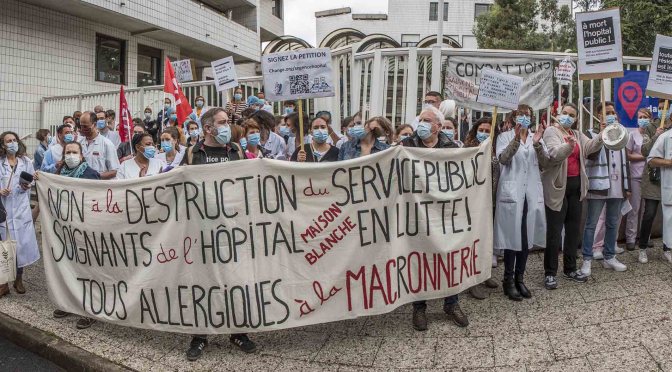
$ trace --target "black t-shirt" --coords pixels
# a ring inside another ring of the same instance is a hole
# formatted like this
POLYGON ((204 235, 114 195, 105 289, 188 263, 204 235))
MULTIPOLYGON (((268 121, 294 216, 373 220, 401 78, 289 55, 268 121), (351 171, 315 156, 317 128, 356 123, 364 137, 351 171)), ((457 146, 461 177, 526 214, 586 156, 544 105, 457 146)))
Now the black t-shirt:
POLYGON ((229 162, 229 154, 228 147, 217 147, 203 146, 203 151, 207 154, 205 158, 205 164, 219 163, 224 162, 229 162))
MULTIPOLYGON (((312 146, 308 144, 304 146, 304 150, 306 153, 306 162, 331 162, 338 161, 339 149, 331 144, 329 150, 320 156, 313 156, 312 146)), ((297 161, 298 155, 299 150, 300 152, 300 147, 297 147, 290 160, 293 161, 297 161)))
MULTIPOLYGON (((429 148, 423 143, 425 142, 421 141, 422 140, 418 141, 418 147, 423 148, 429 148)), ((431 148, 440 148, 440 141, 437 140, 436 144, 431 148)))

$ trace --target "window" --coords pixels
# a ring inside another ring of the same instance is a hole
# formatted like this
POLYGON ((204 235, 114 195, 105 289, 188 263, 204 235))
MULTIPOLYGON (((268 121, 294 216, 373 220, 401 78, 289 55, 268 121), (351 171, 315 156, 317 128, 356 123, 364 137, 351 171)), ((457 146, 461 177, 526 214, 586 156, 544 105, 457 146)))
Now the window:
POLYGON ((475 11, 474 20, 478 20, 476 19, 481 15, 486 13, 490 11, 492 7, 492 4, 475 4, 475 11))
MULTIPOLYGON (((430 7, 429 20, 432 21, 437 21, 438 19, 438 2, 430 2, 430 7)), ((443 6, 444 10, 443 20, 448 22, 448 12, 449 4, 445 1, 443 6)))
POLYGON ((420 39, 420 35, 418 34, 402 34, 401 37, 401 46, 404 47, 415 47, 418 43, 420 39))
POLYGON ((272 3, 272 14, 278 18, 282 19, 283 18, 282 11, 282 0, 273 0, 272 3))
POLYGON ((96 34, 96 53, 95 64, 96 68, 95 75, 95 80, 98 81, 119 84, 126 84, 126 41, 99 34, 96 34))
POLYGON ((158 49, 139 44, 138 43, 137 70, 137 86, 139 87, 157 85, 162 84, 162 51, 158 49))

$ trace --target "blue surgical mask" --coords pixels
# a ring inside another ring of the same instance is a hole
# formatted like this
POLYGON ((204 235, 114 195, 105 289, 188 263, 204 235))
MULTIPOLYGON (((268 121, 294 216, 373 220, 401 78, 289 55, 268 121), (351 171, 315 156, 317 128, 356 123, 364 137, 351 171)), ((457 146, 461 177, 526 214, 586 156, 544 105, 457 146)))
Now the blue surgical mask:
POLYGON ((237 93, 233 95, 235 101, 240 101, 242 98, 242 94, 237 93))
POLYGON ((261 137, 260 138, 260 133, 252 133, 247 136, 247 141, 250 145, 255 146, 259 145, 261 137))
POLYGON ((328 137, 328 131, 325 129, 314 129, 312 132, 312 137, 315 142, 319 144, 325 143, 328 137))
POLYGON ((294 112, 294 109, 290 107, 285 107, 284 110, 285 115, 288 115, 294 112))
POLYGON ((449 139, 453 140, 454 138, 454 129, 442 129, 442 131, 449 139))
POLYGON ((154 158, 156 152, 156 148, 153 146, 146 146, 144 149, 143 154, 147 159, 151 159, 154 158))
POLYGON ((522 126, 520 127, 527 129, 531 124, 531 119, 529 116, 525 115, 521 115, 516 117, 516 123, 520 125, 522 126))
POLYGON ((410 135, 401 135, 399 138, 399 142, 401 142, 410 137, 408 136, 410 135))
POLYGON ((617 118, 616 115, 607 115, 606 118, 606 123, 607 125, 611 125, 617 122, 617 118))
POLYGON ((193 131, 189 132, 190 137, 195 138, 197 138, 200 134, 200 130, 198 129, 194 130, 191 130, 193 131))
POLYGON ((96 125, 99 130, 102 129, 104 129, 106 127, 106 123, 104 119, 99 119, 98 121, 97 119, 96 125))
POLYGON ((476 137, 479 143, 481 143, 483 142, 490 137, 490 135, 489 133, 481 132, 477 132, 477 133, 476 137))
POLYGON ((151 112, 146 112, 144 113, 145 119, 149 120, 150 118, 151 120, 151 112))
POLYGON ((175 114, 171 114, 170 116, 170 120, 173 121, 177 121, 177 115, 175 114))
POLYGON ((642 128, 643 128, 649 125, 650 123, 650 119, 646 118, 639 118, 637 122, 639 127, 642 128))
POLYGON ((15 154, 18 152, 19 148, 18 142, 11 142, 6 145, 7 149, 7 152, 11 154, 15 154))
POLYGON ((171 141, 162 141, 161 144, 161 148, 162 148, 164 152, 169 152, 173 150, 173 145, 171 141))
POLYGON ((240 138, 239 143, 243 150, 246 150, 247 148, 248 143, 246 139, 246 138, 242 137, 244 138, 240 138))
POLYGON ((71 133, 69 133, 65 135, 64 138, 65 143, 70 143, 74 141, 74 135, 71 133))
POLYGON ((229 143, 231 138, 231 128, 227 125, 217 128, 217 135, 215 136, 215 140, 219 143, 224 145, 229 143))
POLYGON ((565 114, 558 116, 558 121, 562 127, 567 128, 571 128, 574 122, 574 118, 573 118, 570 116, 565 114))
POLYGON ((431 137, 432 134, 431 131, 432 124, 426 121, 422 121, 418 124, 416 132, 420 138, 420 139, 425 140, 431 137))
POLYGON ((202 108, 204 105, 204 101, 200 100, 197 100, 195 103, 198 108, 202 108))
POLYGON ((355 125, 349 130, 352 137, 357 139, 361 139, 366 136, 366 132, 363 125, 355 125))
POLYGON ((284 125, 281 125, 279 128, 280 135, 284 137, 286 136, 290 136, 291 135, 291 131, 288 126, 284 125))

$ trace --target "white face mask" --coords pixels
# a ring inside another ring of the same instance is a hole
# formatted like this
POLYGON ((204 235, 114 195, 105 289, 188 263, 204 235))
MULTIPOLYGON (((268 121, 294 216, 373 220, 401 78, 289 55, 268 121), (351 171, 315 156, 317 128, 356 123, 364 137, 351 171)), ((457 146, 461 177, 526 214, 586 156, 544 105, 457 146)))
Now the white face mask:
POLYGON ((66 164, 70 169, 75 168, 81 163, 80 155, 78 154, 65 154, 64 159, 64 161, 66 164))

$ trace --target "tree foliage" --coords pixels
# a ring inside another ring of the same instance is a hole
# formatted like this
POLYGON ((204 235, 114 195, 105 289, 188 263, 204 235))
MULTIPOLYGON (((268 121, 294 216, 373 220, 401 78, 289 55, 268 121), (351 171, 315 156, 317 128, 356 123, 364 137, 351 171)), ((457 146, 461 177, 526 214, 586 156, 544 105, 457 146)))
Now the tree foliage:
POLYGON ((622 36, 623 42, 623 51, 624 55, 650 57, 653 52, 656 34, 660 34, 672 36, 672 1, 640 0, 604 0, 601 4, 603 8, 620 7, 622 36))

